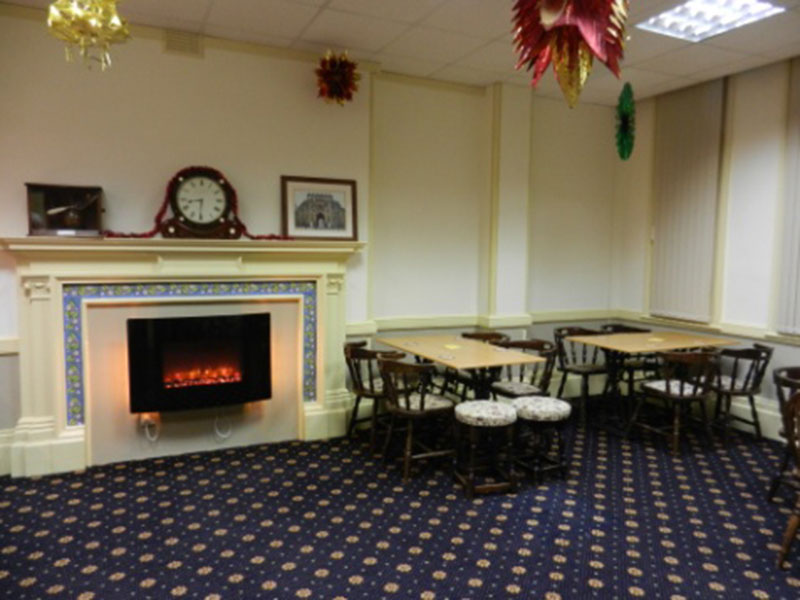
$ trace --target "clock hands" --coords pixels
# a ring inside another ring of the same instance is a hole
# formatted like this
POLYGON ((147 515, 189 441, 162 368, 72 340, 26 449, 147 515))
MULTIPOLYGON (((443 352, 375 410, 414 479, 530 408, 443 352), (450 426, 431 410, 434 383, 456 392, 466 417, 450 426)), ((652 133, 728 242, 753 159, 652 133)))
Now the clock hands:
MULTIPOLYGON (((196 219, 199 218, 209 218, 205 217, 204 204, 205 198, 185 198, 181 201, 186 204, 191 203, 195 203, 193 212, 194 213, 190 216, 196 219)), ((188 206, 187 211, 188 213, 188 206)))

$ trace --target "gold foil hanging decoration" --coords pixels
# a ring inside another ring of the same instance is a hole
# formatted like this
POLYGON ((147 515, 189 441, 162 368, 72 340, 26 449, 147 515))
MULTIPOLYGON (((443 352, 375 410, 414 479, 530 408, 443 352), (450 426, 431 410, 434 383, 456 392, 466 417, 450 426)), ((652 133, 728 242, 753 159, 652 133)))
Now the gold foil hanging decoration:
POLYGON ((554 37, 551 43, 552 60, 557 80, 569 107, 574 108, 577 103, 582 90, 593 66, 593 56, 588 46, 581 40, 568 40, 568 34, 554 37))
POLYGON ((66 43, 65 53, 68 62, 72 61, 76 51, 89 68, 96 61, 103 71, 111 66, 110 44, 125 42, 130 36, 127 22, 117 14, 117 0, 56 0, 49 6, 48 25, 51 34, 66 43))

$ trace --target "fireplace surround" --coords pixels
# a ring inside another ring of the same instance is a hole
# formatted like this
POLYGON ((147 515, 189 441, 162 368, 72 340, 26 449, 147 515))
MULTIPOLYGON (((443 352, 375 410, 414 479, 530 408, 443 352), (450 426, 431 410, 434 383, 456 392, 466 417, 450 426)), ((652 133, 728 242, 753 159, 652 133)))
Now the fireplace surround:
MULTIPOLYGON (((90 451, 86 406, 103 400, 92 396, 90 339, 86 332, 89 317, 102 307, 136 307, 164 303, 174 309, 176 303, 205 306, 218 302, 266 302, 277 300, 297 306, 298 385, 292 401, 296 403, 298 418, 296 438, 321 440, 344 432, 345 413, 351 399, 345 387, 345 371, 341 351, 345 336, 344 281, 347 261, 365 245, 360 242, 305 241, 135 240, 16 238, 1 240, 2 246, 14 257, 19 288, 19 328, 21 416, 13 432, 9 451, 12 475, 36 475, 82 468, 95 462, 90 451)), ((129 415, 134 428, 136 415, 129 415)))

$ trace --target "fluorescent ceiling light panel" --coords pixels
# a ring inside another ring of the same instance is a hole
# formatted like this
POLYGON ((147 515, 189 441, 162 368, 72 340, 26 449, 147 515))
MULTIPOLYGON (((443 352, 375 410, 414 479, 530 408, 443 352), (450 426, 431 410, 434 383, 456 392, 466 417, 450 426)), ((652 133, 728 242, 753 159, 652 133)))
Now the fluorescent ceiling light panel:
POLYGON ((784 7, 774 5, 766 1, 754 0, 689 0, 684 3, 636 25, 638 28, 692 42, 697 42, 718 35, 747 24, 755 22, 785 11, 784 7))

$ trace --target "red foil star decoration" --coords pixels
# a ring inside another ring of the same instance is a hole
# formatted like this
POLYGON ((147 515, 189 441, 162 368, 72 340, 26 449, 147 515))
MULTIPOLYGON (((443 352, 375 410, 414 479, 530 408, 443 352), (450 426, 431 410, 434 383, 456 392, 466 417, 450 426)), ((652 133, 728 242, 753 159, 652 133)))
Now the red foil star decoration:
POLYGON ((357 83, 360 79, 360 75, 356 70, 358 64, 350 60, 346 52, 337 55, 329 50, 320 60, 319 67, 315 70, 318 86, 318 96, 323 98, 328 102, 336 102, 341 105, 353 99, 353 95, 358 89, 357 83))
POLYGON ((570 107, 574 107, 591 70, 594 57, 606 65, 616 76, 620 76, 619 62, 622 58, 628 5, 628 0, 517 0, 514 9, 515 36, 514 41, 519 58, 517 68, 533 69, 532 86, 536 85, 552 61, 560 87, 570 107))

